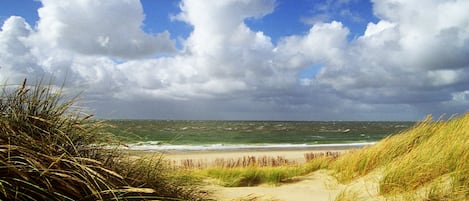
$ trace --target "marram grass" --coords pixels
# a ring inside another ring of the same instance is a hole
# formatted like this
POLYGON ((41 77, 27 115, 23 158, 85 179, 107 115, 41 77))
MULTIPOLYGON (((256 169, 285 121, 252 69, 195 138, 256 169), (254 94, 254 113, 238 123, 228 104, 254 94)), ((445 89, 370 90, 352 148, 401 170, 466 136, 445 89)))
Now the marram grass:
POLYGON ((297 167, 290 167, 287 166, 283 167, 250 167, 228 168, 210 168, 204 171, 207 176, 215 178, 221 181, 220 184, 227 187, 254 186, 265 183, 275 185, 285 181, 290 180, 295 176, 298 176, 302 174, 301 169, 297 167))
MULTIPOLYGON (((64 99, 60 89, 56 90, 41 83, 33 86, 27 86, 26 82, 16 87, 5 86, 1 92, 0 101, 0 200, 196 200, 203 200, 204 196, 199 193, 196 188, 191 188, 194 177, 178 173, 159 160, 142 159, 133 161, 121 159, 117 151, 100 147, 101 143, 112 144, 112 138, 101 132, 102 123, 91 120, 91 115, 84 114, 79 108, 75 107, 76 99, 64 99)), ((429 117, 409 130, 385 139, 373 146, 351 152, 337 158, 317 157, 303 165, 268 167, 209 168, 201 171, 207 176, 218 178, 227 186, 250 186, 262 183, 276 184, 292 180, 297 176, 304 175, 319 169, 332 169, 340 182, 348 182, 373 172, 380 174, 379 183, 379 193, 389 199, 400 197, 405 200, 469 200, 469 113, 446 121, 434 121, 429 117)), ((359 194, 343 192, 340 197, 353 199, 359 194)))
POLYGON ((466 114, 446 121, 440 120, 434 121, 429 117, 409 130, 385 139, 373 146, 346 154, 329 164, 329 168, 335 170, 338 181, 348 182, 374 171, 379 171, 382 176, 379 181, 379 193, 385 196, 392 196, 414 192, 421 195, 423 200, 469 200, 469 113, 466 114))
POLYGON ((262 184, 277 185, 282 183, 295 181, 295 178, 299 176, 303 176, 325 167, 337 157, 331 156, 327 156, 323 154, 304 164, 292 164, 277 162, 270 162, 266 164, 262 163, 258 164, 258 163, 242 166, 232 166, 223 164, 213 167, 209 167, 198 171, 199 174, 220 180, 220 185, 228 187, 255 186, 262 184), (283 164, 281 165, 272 165, 274 164, 283 164))
POLYGON ((76 98, 66 99, 61 90, 40 82, 33 86, 28 86, 25 80, 22 84, 17 86, 5 85, 0 92, 0 200, 148 200, 152 199, 165 200, 202 200, 203 196, 184 186, 182 181, 176 182, 170 182, 170 178, 166 177, 165 170, 162 166, 148 166, 148 164, 129 164, 124 162, 117 150, 101 146, 101 144, 112 145, 114 141, 108 134, 101 133, 103 124, 91 119, 91 115, 84 114, 76 104, 76 98), (154 168, 149 170, 141 167, 154 168))

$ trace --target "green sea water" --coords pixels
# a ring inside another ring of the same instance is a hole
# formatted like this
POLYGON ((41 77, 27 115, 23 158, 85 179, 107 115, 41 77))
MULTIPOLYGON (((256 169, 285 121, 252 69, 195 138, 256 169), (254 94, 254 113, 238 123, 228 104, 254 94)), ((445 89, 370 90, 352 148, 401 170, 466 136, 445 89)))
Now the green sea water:
POLYGON ((130 146, 146 149, 159 148, 163 149, 195 147, 233 147, 272 146, 276 145, 281 146, 295 146, 362 143, 376 142, 390 135, 398 133, 411 127, 415 122, 367 122, 361 121, 357 122, 343 121, 307 121, 303 122, 289 121, 284 122, 274 121, 175 121, 153 120, 113 120, 106 122, 113 126, 108 130, 130 146))

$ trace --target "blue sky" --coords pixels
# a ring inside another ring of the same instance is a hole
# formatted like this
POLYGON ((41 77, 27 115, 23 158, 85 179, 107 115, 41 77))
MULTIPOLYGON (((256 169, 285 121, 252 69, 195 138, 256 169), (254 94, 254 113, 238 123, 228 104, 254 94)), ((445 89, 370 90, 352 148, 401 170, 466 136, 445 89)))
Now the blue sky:
POLYGON ((208 1, 186 0, 116 0, 112 1, 78 0, 61 1, 57 0, 0 0, 0 82, 19 83, 26 77, 33 82, 40 77, 66 81, 67 91, 71 93, 83 92, 84 105, 100 118, 280 120, 418 120, 429 114, 436 116, 466 112, 469 105, 469 13, 469 2, 462 0, 451 1, 409 0, 224 0, 208 1))
MULTIPOLYGON (((351 32, 349 36, 350 41, 357 36, 362 35, 366 28, 368 22, 375 22, 376 20, 372 13, 372 4, 368 1, 359 1, 355 0, 348 3, 332 3, 335 1, 325 0, 299 0, 295 1, 279 0, 276 4, 275 12, 269 14, 262 18, 250 18, 245 20, 246 24, 252 29, 258 31, 262 31, 272 38, 272 42, 276 43, 278 39, 285 36, 306 33, 310 27, 310 23, 314 21, 319 21, 328 22, 334 20, 338 20, 347 25, 351 32)), ((181 2, 174 0, 163 0, 159 1, 149 0, 141 0, 145 17, 142 28, 147 32, 152 33, 156 33, 168 30, 172 35, 173 40, 179 37, 187 38, 193 28, 186 23, 171 19, 171 16, 175 15, 180 11, 179 4, 181 2)), ((24 17, 29 24, 34 25, 39 18, 37 12, 41 5, 40 1, 30 0, 2 0, 2 6, 0 9, 0 16, 2 21, 10 16, 15 15, 24 17)))
POLYGON ((34 24, 39 18, 37 15, 37 10, 41 5, 42 4, 38 1, 26 0, 1 0, 0 3, 1 4, 0 11, 0 20, 4 21, 5 20, 9 17, 13 15, 19 16, 23 16, 29 23, 34 24))
MULTIPOLYGON (((303 34, 309 31, 311 23, 320 22, 329 22, 333 20, 340 21, 348 26, 351 32, 348 37, 350 41, 363 34, 369 22, 376 22, 377 20, 372 13, 372 4, 368 1, 349 0, 343 1, 319 0, 280 0, 276 1, 275 12, 269 14, 261 18, 249 18, 244 21, 252 30, 263 32, 271 38, 273 43, 276 43, 281 37, 298 34, 303 34)), ((175 15, 180 11, 179 4, 181 2, 174 0, 140 0, 145 16, 142 28, 145 32, 152 33, 158 33, 167 30, 172 34, 172 38, 176 40, 180 37, 187 38, 192 30, 191 26, 183 22, 171 19, 171 16, 175 15)), ((32 27, 39 19, 37 11, 42 5, 40 1, 36 0, 2 0, 2 6, 0 9, 0 20, 3 21, 9 17, 14 15, 23 17, 32 27)), ((179 43, 176 44, 181 47, 179 43)))
MULTIPOLYGON (((318 21, 329 22, 333 20, 338 20, 347 25, 351 32, 349 36, 350 40, 364 33, 368 22, 377 22, 376 18, 372 15, 372 4, 368 1, 342 1, 343 3, 334 3, 341 1, 322 0, 277 0, 275 11, 261 18, 249 18, 244 21, 252 30, 261 31, 272 38, 272 42, 276 43, 278 39, 285 36, 306 33, 310 28, 311 23, 318 21)), ((192 27, 182 22, 171 20, 171 16, 179 13, 179 2, 172 0, 164 0, 160 1, 148 0, 141 0, 146 16, 143 29, 149 32, 160 32, 168 29, 176 37, 180 36, 186 38, 192 30, 192 27)))

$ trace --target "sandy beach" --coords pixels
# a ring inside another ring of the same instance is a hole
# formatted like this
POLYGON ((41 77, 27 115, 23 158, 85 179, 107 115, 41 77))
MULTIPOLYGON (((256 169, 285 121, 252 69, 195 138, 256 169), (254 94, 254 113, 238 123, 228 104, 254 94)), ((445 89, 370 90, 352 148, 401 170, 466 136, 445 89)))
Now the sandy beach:
POLYGON ((338 152, 343 153, 348 150, 328 149, 329 150, 254 150, 248 151, 244 150, 240 151, 231 151, 215 152, 211 151, 207 152, 185 152, 187 153, 179 152, 170 152, 165 154, 166 158, 170 160, 177 161, 191 159, 195 161, 204 161, 210 164, 217 159, 235 159, 243 157, 252 156, 257 158, 264 157, 274 157, 272 158, 280 157, 288 160, 294 162, 300 163, 306 163, 305 154, 311 153, 315 153, 338 152))
MULTIPOLYGON (((304 176, 298 177, 295 182, 285 183, 278 186, 267 185, 265 184, 259 186, 249 187, 225 187, 217 185, 214 183, 209 183, 203 188, 212 193, 213 200, 251 200, 255 198, 255 200, 280 200, 287 201, 308 200, 325 201, 334 200, 335 198, 344 187, 344 185, 340 184, 324 170, 320 170, 304 176)), ((165 159, 175 162, 186 160, 199 161, 209 164, 218 159, 235 159, 247 156, 262 157, 282 157, 289 160, 294 161, 300 164, 305 162, 304 154, 309 153, 339 152, 344 153, 351 149, 335 149, 293 150, 251 150, 213 151, 165 152, 164 155, 165 159)), ((137 151, 138 155, 156 154, 155 152, 147 151, 137 151)))
POLYGON ((281 157, 287 159, 287 160, 296 162, 300 164, 306 162, 305 154, 312 153, 325 153, 330 152, 337 153, 344 153, 353 149, 357 149, 357 147, 340 146, 336 147, 325 147, 310 149, 242 149, 238 150, 196 151, 153 151, 131 150, 128 151, 131 156, 149 156, 157 154, 163 154, 164 158, 171 161, 178 163, 184 160, 188 160, 197 161, 203 162, 209 165, 217 159, 236 159, 249 156, 253 156, 257 158, 262 157, 281 157))
POLYGON ((222 201, 241 200, 250 200, 247 198, 255 198, 258 200, 269 200, 296 201, 303 200, 326 201, 333 200, 344 187, 344 185, 340 184, 332 177, 324 171, 318 171, 305 176, 299 177, 297 182, 284 184, 277 186, 264 185, 252 187, 223 187, 215 185, 211 185, 206 187, 208 190, 213 192, 213 199, 222 201))

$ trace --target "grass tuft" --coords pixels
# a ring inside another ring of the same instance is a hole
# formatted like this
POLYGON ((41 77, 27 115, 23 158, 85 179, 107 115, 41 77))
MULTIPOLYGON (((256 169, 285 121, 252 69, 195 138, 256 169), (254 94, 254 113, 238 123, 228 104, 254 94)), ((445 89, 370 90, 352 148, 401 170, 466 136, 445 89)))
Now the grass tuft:
MULTIPOLYGON (((314 156, 315 158, 304 164, 298 164, 287 160, 283 157, 261 157, 257 158, 253 157, 243 157, 237 160, 233 159, 229 160, 222 160, 226 163, 217 163, 213 166, 199 170, 200 174, 220 180, 220 185, 227 187, 256 186, 262 184, 277 185, 294 181, 296 177, 306 175, 322 168, 326 168, 331 161, 333 161, 337 158, 338 154, 312 153, 305 156, 306 157, 314 156)), ((222 161, 220 158, 218 161, 222 161)))
POLYGON ((61 88, 55 88, 51 85, 45 85, 41 82, 29 87, 26 80, 19 86, 5 85, 0 93, 0 200, 146 200, 150 199, 169 200, 181 199, 188 200, 201 200, 204 196, 195 193, 195 190, 186 190, 182 183, 171 183, 169 177, 165 177, 165 169, 159 166, 150 164, 126 164, 118 150, 110 148, 116 141, 109 135, 102 132, 105 125, 100 122, 92 120, 92 116, 82 112, 81 108, 76 106, 77 98, 66 99, 61 88), (127 172, 122 171, 124 166, 128 166, 127 172), (143 166, 154 169, 142 170, 143 166))
POLYGON ((265 183, 273 185, 277 185, 283 182, 291 181, 293 177, 298 176, 303 174, 302 170, 297 167, 289 167, 286 166, 282 167, 258 167, 236 168, 212 168, 204 170, 206 175, 220 180, 222 186, 229 187, 252 186, 256 186, 265 183))
POLYGON ((201 180, 194 176, 189 172, 177 168, 173 168, 168 161, 164 159, 164 156, 160 154, 155 154, 157 155, 144 157, 134 160, 128 160, 121 162, 117 168, 124 178, 127 178, 128 184, 131 186, 136 186, 145 187, 153 190, 153 194, 160 196, 159 198, 169 197, 176 198, 180 200, 204 200, 204 196, 200 192, 198 187, 201 180))
POLYGON ((446 121, 441 120, 433 121, 430 116, 423 121, 412 128, 399 134, 385 139, 373 146, 358 150, 340 157, 328 166, 336 172, 335 176, 342 182, 349 182, 357 178, 365 175, 373 171, 381 171, 382 177, 379 181, 379 191, 382 195, 389 196, 411 192, 424 188, 430 188, 427 191, 427 200, 457 200, 461 198, 469 199, 469 113, 462 116, 453 118, 446 121))

